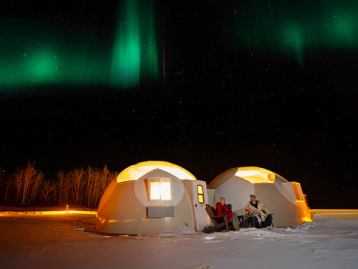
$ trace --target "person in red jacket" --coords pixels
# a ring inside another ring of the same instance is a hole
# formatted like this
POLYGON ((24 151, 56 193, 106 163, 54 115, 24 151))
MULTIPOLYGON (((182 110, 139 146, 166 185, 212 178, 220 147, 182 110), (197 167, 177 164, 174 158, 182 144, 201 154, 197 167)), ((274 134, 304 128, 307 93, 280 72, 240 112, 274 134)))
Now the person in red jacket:
MULTIPOLYGON (((226 201, 224 197, 221 197, 219 201, 216 204, 216 216, 218 216, 222 217, 226 216, 227 222, 228 222, 232 221, 233 217, 233 213, 229 205, 225 203, 227 202, 226 201)), ((219 222, 223 222, 224 217, 223 219, 219 222)))

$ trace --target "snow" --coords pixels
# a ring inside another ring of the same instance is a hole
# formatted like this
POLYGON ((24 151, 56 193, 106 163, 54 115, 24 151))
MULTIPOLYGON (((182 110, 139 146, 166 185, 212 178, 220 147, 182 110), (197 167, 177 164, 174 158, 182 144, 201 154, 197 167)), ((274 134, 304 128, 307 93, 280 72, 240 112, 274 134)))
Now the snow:
POLYGON ((95 220, 93 215, 56 215, 52 216, 20 215, 13 214, 0 217, 0 268, 67 268, 139 268, 162 269, 166 268, 195 269, 229 268, 252 269, 256 268, 275 269, 285 268, 294 269, 312 268, 339 269, 358 268, 358 214, 320 214, 315 216, 314 222, 304 224, 295 228, 270 228, 258 230, 254 228, 242 229, 236 232, 224 232, 209 234, 196 233, 191 229, 184 227, 165 231, 160 234, 144 234, 137 236, 111 236, 94 233, 95 220))

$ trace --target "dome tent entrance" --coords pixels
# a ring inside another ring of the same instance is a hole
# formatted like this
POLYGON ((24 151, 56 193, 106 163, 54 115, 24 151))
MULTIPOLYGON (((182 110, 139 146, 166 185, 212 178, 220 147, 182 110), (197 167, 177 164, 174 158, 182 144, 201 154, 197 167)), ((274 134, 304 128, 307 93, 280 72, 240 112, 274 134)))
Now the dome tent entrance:
POLYGON ((206 182, 195 179, 195 176, 185 169, 177 165, 168 162, 158 161, 148 161, 133 165, 123 170, 117 177, 107 188, 101 199, 97 212, 97 229, 102 232, 126 234, 154 233, 173 228, 184 227, 184 226, 199 230, 209 224, 206 217, 205 206, 207 197, 206 190, 206 182), (197 193, 200 189, 201 194, 197 193))

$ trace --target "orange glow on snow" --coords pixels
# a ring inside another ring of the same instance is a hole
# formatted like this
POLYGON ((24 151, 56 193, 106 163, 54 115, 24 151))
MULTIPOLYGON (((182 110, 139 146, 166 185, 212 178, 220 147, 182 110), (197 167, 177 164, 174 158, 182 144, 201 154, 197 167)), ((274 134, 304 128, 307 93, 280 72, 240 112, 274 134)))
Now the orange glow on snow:
POLYGON ((23 216, 47 216, 66 215, 95 215, 97 211, 83 210, 55 210, 51 211, 18 211, 20 212, 14 211, 8 211, 0 212, 0 217, 4 217, 23 216))
POLYGON ((312 221, 311 217, 305 216, 307 217, 303 217, 302 220, 304 222, 312 222, 312 221))
POLYGON ((311 209, 310 211, 312 215, 312 216, 316 214, 324 214, 328 213, 339 214, 358 214, 358 209, 311 209))

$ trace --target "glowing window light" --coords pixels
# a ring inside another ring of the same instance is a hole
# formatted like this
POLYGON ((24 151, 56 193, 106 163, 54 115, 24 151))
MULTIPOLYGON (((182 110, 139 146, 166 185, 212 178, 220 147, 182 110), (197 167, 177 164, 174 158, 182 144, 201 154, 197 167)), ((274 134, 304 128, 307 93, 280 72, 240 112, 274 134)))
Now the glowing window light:
POLYGON ((171 200, 171 187, 170 182, 162 182, 160 183, 161 187, 160 189, 161 191, 161 200, 171 200))
POLYGON ((171 188, 171 184, 169 180, 165 179, 166 180, 151 180, 150 183, 150 200, 157 200, 168 201, 172 199, 171 188))
POLYGON ((199 194, 203 194, 203 186, 202 185, 198 185, 197 188, 198 195, 199 194))
POLYGON ((160 200, 161 196, 161 183, 159 182, 151 182, 150 185, 150 199, 153 200, 160 200))
POLYGON ((197 185, 197 189, 198 201, 200 204, 204 204, 205 200, 204 197, 204 193, 203 186, 201 185, 197 185))

